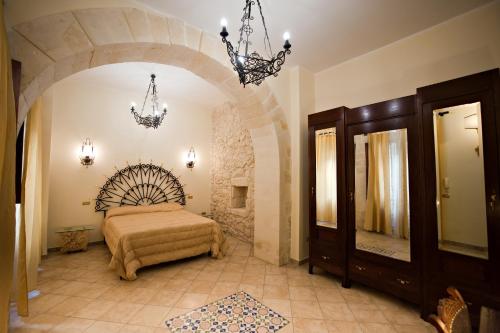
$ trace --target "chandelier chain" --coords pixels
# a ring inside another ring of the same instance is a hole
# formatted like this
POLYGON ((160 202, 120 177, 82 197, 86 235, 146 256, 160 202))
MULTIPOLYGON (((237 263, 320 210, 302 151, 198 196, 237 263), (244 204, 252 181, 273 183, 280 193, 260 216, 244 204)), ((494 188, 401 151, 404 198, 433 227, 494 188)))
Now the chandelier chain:
POLYGON ((262 20, 265 33, 264 42, 265 47, 267 50, 267 47, 268 45, 269 46, 269 50, 271 54, 268 56, 273 57, 274 57, 274 52, 273 52, 269 37, 267 27, 265 22, 265 18, 264 18, 262 9, 261 5, 260 0, 257 0, 257 3, 259 7, 260 15, 262 20), (266 47, 266 42, 267 40, 267 45, 266 47))

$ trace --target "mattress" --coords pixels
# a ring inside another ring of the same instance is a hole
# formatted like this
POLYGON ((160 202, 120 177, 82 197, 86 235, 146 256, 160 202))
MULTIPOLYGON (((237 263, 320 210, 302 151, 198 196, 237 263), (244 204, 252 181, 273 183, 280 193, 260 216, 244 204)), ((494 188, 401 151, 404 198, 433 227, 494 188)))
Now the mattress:
POLYGON ((136 271, 142 267, 198 255, 209 252, 215 258, 223 258, 226 246, 224 236, 218 223, 212 220, 187 211, 181 205, 172 203, 164 203, 159 205, 133 207, 129 206, 110 209, 105 219, 102 230, 107 244, 112 254, 110 265, 123 279, 132 280, 137 278, 136 271))

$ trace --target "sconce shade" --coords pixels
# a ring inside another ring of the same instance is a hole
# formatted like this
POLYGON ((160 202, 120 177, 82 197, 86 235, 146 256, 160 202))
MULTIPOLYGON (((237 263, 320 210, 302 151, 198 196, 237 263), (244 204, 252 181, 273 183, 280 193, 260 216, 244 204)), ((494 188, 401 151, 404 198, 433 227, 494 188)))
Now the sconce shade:
POLYGON ((92 143, 89 138, 87 138, 82 145, 80 154, 80 158, 81 164, 87 167, 90 165, 93 165, 95 157, 94 151, 94 147, 92 143))
POLYGON ((191 147, 187 155, 186 167, 190 169, 194 168, 195 164, 195 162, 196 156, 195 151, 193 147, 191 147))

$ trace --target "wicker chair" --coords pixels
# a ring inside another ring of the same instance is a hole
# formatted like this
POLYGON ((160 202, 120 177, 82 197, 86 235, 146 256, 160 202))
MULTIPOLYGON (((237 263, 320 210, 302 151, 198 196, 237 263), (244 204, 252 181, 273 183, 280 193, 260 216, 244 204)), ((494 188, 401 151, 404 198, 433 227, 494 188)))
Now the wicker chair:
POLYGON ((458 290, 454 287, 450 287, 446 289, 450 297, 440 300, 437 309, 437 315, 429 315, 429 322, 435 326, 439 333, 470 333, 472 332, 469 314, 467 306, 458 290))

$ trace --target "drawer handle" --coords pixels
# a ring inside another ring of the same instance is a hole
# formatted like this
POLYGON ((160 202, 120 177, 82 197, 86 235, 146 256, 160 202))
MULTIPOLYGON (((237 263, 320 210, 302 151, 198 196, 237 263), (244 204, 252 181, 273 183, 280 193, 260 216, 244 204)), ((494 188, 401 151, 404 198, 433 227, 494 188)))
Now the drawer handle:
POLYGON ((322 256, 320 257, 324 260, 330 260, 331 258, 327 256, 322 256))
POLYGON ((399 278, 395 279, 402 285, 409 285, 410 283, 410 281, 401 279, 399 278))
POLYGON ((360 271, 364 271, 367 269, 365 267, 357 265, 355 265, 355 268, 360 271))

